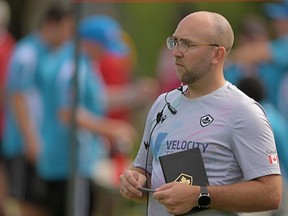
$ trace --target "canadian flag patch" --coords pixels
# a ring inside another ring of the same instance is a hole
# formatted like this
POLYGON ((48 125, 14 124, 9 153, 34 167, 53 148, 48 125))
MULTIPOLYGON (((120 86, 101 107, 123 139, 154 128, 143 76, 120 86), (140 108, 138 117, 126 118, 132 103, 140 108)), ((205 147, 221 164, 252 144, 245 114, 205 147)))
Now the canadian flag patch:
POLYGON ((271 154, 268 156, 270 164, 278 164, 278 158, 277 154, 271 154))

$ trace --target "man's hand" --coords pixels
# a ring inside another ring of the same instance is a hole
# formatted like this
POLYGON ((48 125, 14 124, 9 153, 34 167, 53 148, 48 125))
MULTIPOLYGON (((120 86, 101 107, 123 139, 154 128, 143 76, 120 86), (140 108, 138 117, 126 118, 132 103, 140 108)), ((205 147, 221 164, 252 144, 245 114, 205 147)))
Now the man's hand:
POLYGON ((154 192, 153 197, 154 199, 158 200, 160 204, 164 205, 166 208, 168 213, 175 215, 183 214, 183 213, 187 212, 196 206, 196 201, 199 195, 200 191, 200 187, 198 186, 192 186, 185 183, 173 182, 166 184, 156 189, 156 192, 154 192))
POLYGON ((138 189, 143 186, 146 181, 146 177, 142 174, 141 173, 134 170, 126 170, 120 177, 120 194, 124 197, 128 199, 138 199, 142 197, 142 192, 139 190, 138 189))

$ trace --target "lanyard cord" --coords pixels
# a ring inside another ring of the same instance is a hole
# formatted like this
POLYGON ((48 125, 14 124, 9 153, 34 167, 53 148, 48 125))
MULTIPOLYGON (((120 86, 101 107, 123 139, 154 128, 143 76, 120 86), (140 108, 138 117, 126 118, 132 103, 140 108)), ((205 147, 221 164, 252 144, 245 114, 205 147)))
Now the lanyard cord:
MULTIPOLYGON (((148 160, 150 148, 151 143, 152 135, 156 127, 160 121, 162 117, 163 111, 166 105, 165 105, 160 113, 157 114, 156 123, 153 127, 150 133, 148 142, 144 142, 145 147, 147 151, 146 155, 145 166, 145 174, 146 180, 145 187, 148 188, 148 174, 147 170, 148 164, 148 160)), ((148 216, 148 212, 149 198, 150 195, 149 192, 146 192, 146 216, 148 216)))

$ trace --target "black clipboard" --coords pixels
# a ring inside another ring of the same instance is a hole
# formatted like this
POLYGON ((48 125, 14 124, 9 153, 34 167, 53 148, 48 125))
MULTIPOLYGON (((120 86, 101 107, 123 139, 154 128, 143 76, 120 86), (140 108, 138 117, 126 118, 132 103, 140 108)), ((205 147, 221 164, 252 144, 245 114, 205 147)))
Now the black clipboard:
MULTIPOLYGON (((166 184, 167 183, 175 181, 186 183, 193 185, 205 186, 209 186, 209 183, 206 171, 201 153, 199 147, 175 153, 162 156, 159 157, 159 159, 162 169, 166 184)), ((181 215, 187 215, 195 213, 204 210, 197 207, 195 207, 188 212, 181 215)))

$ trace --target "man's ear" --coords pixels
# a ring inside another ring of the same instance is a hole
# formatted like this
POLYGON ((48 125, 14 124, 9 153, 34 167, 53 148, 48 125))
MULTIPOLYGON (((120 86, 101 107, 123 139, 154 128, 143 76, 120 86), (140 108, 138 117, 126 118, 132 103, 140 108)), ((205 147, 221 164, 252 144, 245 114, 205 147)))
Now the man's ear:
POLYGON ((212 56, 212 63, 215 64, 221 62, 223 62, 225 59, 227 54, 226 49, 222 46, 220 47, 216 47, 216 49, 214 53, 214 56, 212 56))

